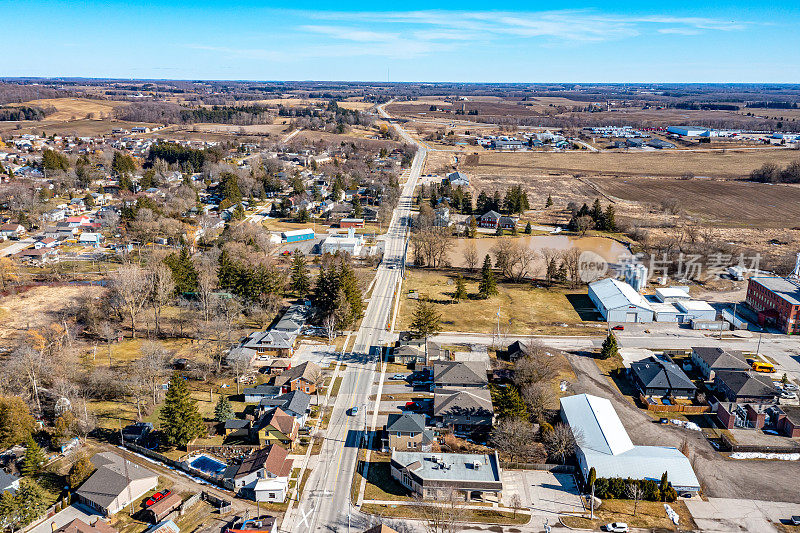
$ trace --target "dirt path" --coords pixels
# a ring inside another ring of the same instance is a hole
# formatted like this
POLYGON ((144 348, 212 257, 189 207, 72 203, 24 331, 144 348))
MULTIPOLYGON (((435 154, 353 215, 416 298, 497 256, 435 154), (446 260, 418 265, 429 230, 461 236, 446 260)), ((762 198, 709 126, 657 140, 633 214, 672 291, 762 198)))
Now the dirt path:
POLYGON ((567 357, 577 377, 573 387, 576 393, 587 393, 611 399, 617 412, 634 444, 680 447, 684 439, 689 447, 691 459, 705 495, 710 497, 767 500, 800 503, 800 491, 788 490, 782 480, 800 478, 800 463, 787 461, 751 461, 727 459, 716 451, 700 433, 675 426, 658 424, 622 396, 609 377, 601 372, 591 357, 569 353, 567 357))

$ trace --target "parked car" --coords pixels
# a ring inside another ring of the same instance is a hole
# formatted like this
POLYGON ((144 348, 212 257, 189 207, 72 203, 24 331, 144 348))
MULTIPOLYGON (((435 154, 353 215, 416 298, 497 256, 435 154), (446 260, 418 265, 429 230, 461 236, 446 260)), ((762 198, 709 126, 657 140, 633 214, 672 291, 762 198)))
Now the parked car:
POLYGON ((796 391, 800 390, 800 388, 796 385, 790 382, 783 385, 783 388, 788 391, 796 391))
POLYGON ((628 533, 629 529, 626 523, 618 523, 614 522, 603 526, 603 530, 608 532, 615 533, 628 533))
POLYGON ((157 502, 165 498, 171 494, 171 490, 165 490, 163 491, 157 492, 147 499, 145 503, 146 507, 149 507, 153 505, 157 502))
POLYGON ((408 375, 402 374, 395 374, 390 378, 393 380, 406 380, 407 376, 408 375))
POLYGON ((792 525, 800 525, 800 516, 796 515, 792 515, 790 521, 792 525))
POLYGON ((667 424, 669 423, 669 419, 667 418, 663 418, 663 417, 658 421, 662 424, 667 424))
POLYGON ((618 325, 614 326, 610 329, 617 331, 622 331, 624 330, 624 326, 622 325, 618 325))
POLYGON ((783 391, 779 396, 783 399, 797 399, 797 394, 793 392, 785 391, 783 391))

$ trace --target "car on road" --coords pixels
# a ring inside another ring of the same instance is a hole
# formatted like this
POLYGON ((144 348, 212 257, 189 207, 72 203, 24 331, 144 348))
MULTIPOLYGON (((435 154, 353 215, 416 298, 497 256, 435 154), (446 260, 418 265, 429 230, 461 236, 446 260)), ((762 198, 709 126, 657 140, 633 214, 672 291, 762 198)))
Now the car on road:
POLYGON ((613 533, 628 533, 629 529, 626 523, 619 523, 616 522, 605 525, 602 529, 605 531, 613 533))
POLYGON ((358 412, 358 406, 353 406, 350 410, 350 416, 355 416, 358 412))
POLYGON ((617 331, 622 331, 624 330, 624 326, 622 325, 618 325, 614 326, 610 329, 617 331))
POLYGON ((393 380, 406 380, 407 376, 408 375, 402 374, 395 374, 390 378, 393 380))
POLYGON ((162 500, 171 494, 171 490, 165 490, 163 491, 157 492, 147 499, 145 503, 145 507, 149 507, 162 500))

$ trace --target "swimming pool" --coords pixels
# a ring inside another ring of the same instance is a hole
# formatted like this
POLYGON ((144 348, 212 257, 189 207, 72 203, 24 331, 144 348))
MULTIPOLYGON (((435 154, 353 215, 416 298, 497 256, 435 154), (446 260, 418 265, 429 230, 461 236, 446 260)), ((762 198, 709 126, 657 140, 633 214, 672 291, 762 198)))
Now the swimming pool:
POLYGON ((222 473, 228 465, 219 461, 210 456, 201 453, 189 461, 189 466, 195 469, 211 475, 218 475, 222 473))

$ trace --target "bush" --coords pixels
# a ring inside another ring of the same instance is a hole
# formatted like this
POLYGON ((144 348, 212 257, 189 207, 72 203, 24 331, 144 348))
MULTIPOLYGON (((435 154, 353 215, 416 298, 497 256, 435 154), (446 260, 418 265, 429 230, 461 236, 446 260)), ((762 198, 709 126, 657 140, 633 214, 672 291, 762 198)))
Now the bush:
POLYGON ((632 483, 638 485, 644 492, 642 499, 649 501, 662 501, 662 496, 665 501, 671 502, 677 500, 677 493, 671 485, 662 493, 657 482, 652 480, 638 480, 618 478, 597 478, 595 482, 595 495, 601 499, 627 499, 626 487, 632 483))

